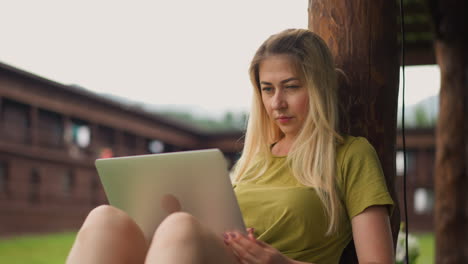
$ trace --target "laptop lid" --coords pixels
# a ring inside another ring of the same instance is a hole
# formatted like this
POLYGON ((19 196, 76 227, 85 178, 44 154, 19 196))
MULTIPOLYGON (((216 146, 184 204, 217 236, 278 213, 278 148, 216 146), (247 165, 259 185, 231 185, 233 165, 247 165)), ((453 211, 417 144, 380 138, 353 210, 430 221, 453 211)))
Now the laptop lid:
POLYGON ((192 214, 207 228, 220 235, 227 230, 238 230, 245 233, 245 227, 239 207, 230 180, 226 161, 222 152, 217 149, 166 153, 160 154, 122 157, 96 160, 96 165, 101 181, 110 204, 126 212, 139 225, 149 242, 156 229, 166 216, 175 211, 183 211, 192 214))

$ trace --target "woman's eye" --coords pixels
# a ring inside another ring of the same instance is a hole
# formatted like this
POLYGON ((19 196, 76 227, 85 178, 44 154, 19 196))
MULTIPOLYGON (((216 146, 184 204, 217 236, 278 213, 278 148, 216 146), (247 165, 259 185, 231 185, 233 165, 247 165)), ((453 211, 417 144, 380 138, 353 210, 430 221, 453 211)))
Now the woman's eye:
POLYGON ((263 87, 261 90, 265 92, 269 92, 273 90, 272 89, 271 87, 263 87))
POLYGON ((291 89, 295 89, 300 87, 296 85, 288 85, 290 86, 286 86, 286 88, 291 89))

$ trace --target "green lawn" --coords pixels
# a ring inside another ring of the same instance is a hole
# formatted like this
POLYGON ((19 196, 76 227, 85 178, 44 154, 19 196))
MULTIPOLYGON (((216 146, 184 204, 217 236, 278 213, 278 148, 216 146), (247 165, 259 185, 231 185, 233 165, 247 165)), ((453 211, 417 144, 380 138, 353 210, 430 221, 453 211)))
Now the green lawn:
POLYGON ((421 234, 416 234, 415 236, 417 237, 420 247, 420 254, 417 260, 417 264, 433 264, 435 261, 435 245, 434 234, 432 233, 423 233, 421 234))
MULTIPOLYGON (((62 233, 45 235, 27 236, 5 239, 0 239, 0 263, 17 264, 63 264, 74 240, 77 233, 62 233)), ((420 255, 415 264, 434 264, 434 237, 432 233, 424 233, 422 234, 416 234, 420 245, 420 255)))
POLYGON ((76 233, 69 232, 71 233, 63 233, 43 235, 25 236, 10 238, 4 238, 0 239, 0 263, 11 264, 63 264, 70 249, 75 239, 76 233))

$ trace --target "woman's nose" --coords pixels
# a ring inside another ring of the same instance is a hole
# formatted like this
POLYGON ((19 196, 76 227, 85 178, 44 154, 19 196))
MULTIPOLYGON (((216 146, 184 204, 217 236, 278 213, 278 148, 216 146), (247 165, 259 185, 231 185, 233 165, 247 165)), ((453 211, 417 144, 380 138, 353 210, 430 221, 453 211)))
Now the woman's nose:
POLYGON ((279 109, 283 109, 287 107, 287 102, 286 102, 284 94, 280 91, 278 91, 274 96, 272 102, 272 108, 276 110, 279 109))

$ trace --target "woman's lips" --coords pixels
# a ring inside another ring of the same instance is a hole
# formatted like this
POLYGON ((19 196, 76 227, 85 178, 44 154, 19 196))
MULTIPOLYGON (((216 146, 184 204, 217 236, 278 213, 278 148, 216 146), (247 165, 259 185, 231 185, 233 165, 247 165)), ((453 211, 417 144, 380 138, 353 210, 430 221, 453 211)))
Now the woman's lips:
POLYGON ((283 123, 288 123, 292 118, 293 117, 288 117, 284 116, 286 117, 278 117, 277 119, 280 123, 285 124, 283 123))

